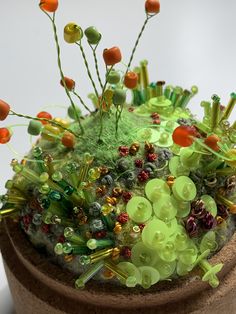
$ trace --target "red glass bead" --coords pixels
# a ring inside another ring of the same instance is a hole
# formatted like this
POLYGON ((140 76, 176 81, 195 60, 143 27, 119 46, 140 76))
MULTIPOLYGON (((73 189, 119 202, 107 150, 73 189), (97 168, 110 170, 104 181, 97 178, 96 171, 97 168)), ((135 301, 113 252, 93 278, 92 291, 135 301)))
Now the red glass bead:
POLYGON ((175 129, 172 135, 172 140, 173 138, 174 143, 182 147, 187 147, 192 145, 194 141, 194 137, 196 136, 196 130, 194 127, 182 125, 175 129))
POLYGON ((146 224, 139 224, 140 231, 142 232, 143 228, 144 230, 145 225, 146 224))
POLYGON ((196 237, 198 235, 199 229, 197 221, 194 217, 190 216, 187 220, 185 224, 186 231, 187 231, 190 237, 196 237))
POLYGON ((151 114, 151 118, 154 119, 159 119, 160 117, 161 116, 157 113, 155 112, 151 114))
POLYGON ((119 153, 121 157, 125 157, 125 156, 129 155, 129 147, 127 146, 120 146, 119 149, 119 153))
POLYGON ((138 168, 142 168, 143 166, 143 160, 139 159, 135 160, 135 166, 138 168))
POLYGON ((64 77, 64 82, 62 79, 60 82, 61 86, 65 87, 66 86, 69 91, 70 91, 74 90, 75 86, 75 81, 73 79, 66 77, 64 77))
POLYGON ((144 170, 142 170, 138 175, 138 180, 141 182, 145 182, 149 179, 149 175, 150 176, 148 172, 144 170))
POLYGON ((145 5, 145 9, 148 14, 156 14, 160 12, 160 2, 157 0, 146 0, 145 5))
POLYGON ((157 160, 157 154, 153 153, 151 153, 147 155, 147 159, 149 162, 153 162, 157 160))
POLYGON ((107 234, 108 233, 104 230, 97 232, 93 234, 94 238, 98 239, 105 238, 107 234))
POLYGON ((58 243, 65 243, 65 239, 64 235, 61 235, 58 239, 58 243))
POLYGON ((128 247, 123 247, 121 251, 121 255, 126 259, 132 258, 131 257, 131 249, 128 247))
POLYGON ((41 226, 41 228, 42 232, 46 234, 49 233, 50 229, 50 225, 45 224, 41 226))
POLYGON ((9 142, 11 137, 11 135, 10 131, 6 128, 0 128, 0 144, 5 144, 9 142))
POLYGON ((128 203, 128 202, 132 197, 132 193, 127 191, 124 191, 122 195, 122 197, 124 201, 124 202, 128 203))
POLYGON ((70 148, 74 148, 75 144, 75 137, 72 133, 66 132, 63 136, 61 140, 62 143, 65 147, 70 148))
MULTIPOLYGON (((43 111, 41 113, 40 111, 37 115, 37 118, 45 118, 51 120, 52 119, 52 115, 50 113, 43 111)), ((46 121, 42 121, 40 122, 44 125, 48 124, 48 122, 46 121)))
POLYGON ((5 102, 2 100, 0 100, 0 121, 2 121, 6 119, 8 115, 10 110, 10 106, 5 102))
POLYGON ((161 123, 160 119, 154 119, 152 122, 152 124, 158 125, 162 124, 161 123))
POLYGON ((125 224, 129 219, 129 215, 126 213, 122 213, 117 217, 117 221, 122 224, 125 224))

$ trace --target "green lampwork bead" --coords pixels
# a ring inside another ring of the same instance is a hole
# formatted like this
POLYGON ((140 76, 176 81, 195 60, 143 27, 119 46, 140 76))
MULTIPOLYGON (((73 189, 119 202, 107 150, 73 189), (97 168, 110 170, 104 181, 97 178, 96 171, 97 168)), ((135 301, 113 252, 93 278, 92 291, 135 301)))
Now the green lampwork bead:
POLYGON ((29 122, 28 129, 29 130, 27 130, 29 134, 35 136, 39 135, 42 129, 42 123, 40 121, 32 120, 29 122))
POLYGON ((159 140, 160 136, 160 132, 157 131, 157 130, 150 128, 143 128, 139 130, 138 129, 137 136, 137 140, 143 142, 147 141, 147 142, 151 143, 155 143, 159 140))
POLYGON ((145 187, 145 192, 149 200, 154 203, 159 200, 159 198, 165 194, 170 195, 170 189, 168 185, 164 180, 158 179, 153 179, 148 182, 145 187))
POLYGON ((116 105, 123 105, 126 101, 126 91, 122 89, 115 89, 114 92, 112 100, 113 98, 113 104, 116 105))
POLYGON ((172 262, 176 260, 177 256, 177 254, 174 243, 170 241, 169 240, 166 244, 161 247, 158 251, 158 253, 162 261, 163 260, 165 262, 172 262))
POLYGON ((160 279, 160 275, 158 271, 155 268, 147 266, 142 266, 138 268, 141 274, 141 285, 144 289, 148 289, 149 288, 153 285, 157 283, 160 279))
POLYGON ((173 218, 173 219, 166 222, 166 225, 168 229, 169 236, 174 236, 172 235, 176 234, 177 231, 179 227, 178 223, 176 218, 173 218))
POLYGON ((179 276, 184 276, 188 274, 193 268, 193 265, 187 265, 183 263, 180 261, 179 260, 176 267, 176 271, 179 276))
POLYGON ((191 203, 189 202, 180 201, 178 200, 172 195, 171 198, 172 198, 172 202, 177 209, 176 217, 177 216, 179 218, 183 218, 188 216, 191 210, 191 203))
POLYGON ((180 161, 183 166, 184 167, 188 168, 192 170, 197 169, 199 166, 200 161, 202 157, 202 155, 198 153, 195 153, 193 149, 186 147, 187 148, 182 148, 180 152, 180 161))
POLYGON ((217 206, 215 200, 209 195, 203 195, 202 194, 201 199, 204 203, 207 211, 211 213, 214 216, 212 217, 216 217, 217 213, 217 206))
POLYGON ((93 45, 97 45, 100 41, 102 36, 101 35, 98 31, 94 26, 91 26, 87 28, 84 32, 84 33, 87 38, 89 44, 93 45))
POLYGON ((154 212, 157 217, 165 222, 166 222, 173 219, 176 215, 177 214, 177 210, 175 206, 173 205, 171 196, 169 195, 162 195, 159 199, 159 200, 154 203, 153 206, 154 212))
POLYGON ((62 255, 64 253, 63 248, 63 244, 61 243, 57 243, 55 247, 54 246, 54 251, 56 255, 62 255))
POLYGON ((196 196, 197 192, 196 187, 194 183, 191 179, 186 176, 181 176, 176 179, 172 188, 173 193, 176 199, 183 201, 192 201, 196 196))
POLYGON ((157 269, 160 275, 160 280, 164 280, 170 278, 173 273, 175 272, 176 266, 176 261, 170 262, 166 262, 162 260, 158 260, 155 266, 153 267, 157 269))
POLYGON ((127 280, 126 281, 121 279, 120 281, 128 287, 135 287, 137 283, 138 284, 141 283, 141 274, 138 268, 133 264, 129 262, 121 262, 116 266, 119 268, 125 273, 129 276, 127 280), (131 278, 135 278, 135 280, 131 280, 131 278))
POLYGON ((81 117, 82 113, 79 107, 75 105, 75 110, 73 106, 69 106, 67 112, 68 115, 71 119, 76 120, 77 116, 80 117, 81 117))
POLYGON ((121 75, 117 71, 113 69, 114 70, 111 70, 107 76, 107 82, 110 84, 114 84, 114 85, 119 83, 121 78, 121 75))
POLYGON ((150 219, 152 214, 152 208, 151 204, 146 198, 139 196, 135 196, 131 198, 131 200, 127 203, 126 210, 128 214, 131 219, 132 220, 137 223, 143 223, 150 219))
POLYGON ((65 26, 64 31, 64 39, 67 43, 72 44, 78 42, 82 39, 83 35, 83 31, 82 31, 81 27, 74 23, 69 23, 65 26))
POLYGON ((178 226, 176 233, 170 238, 174 241, 175 247, 175 249, 178 251, 182 251, 186 249, 188 247, 189 243, 189 238, 186 232, 184 227, 180 226, 178 226))
POLYGON ((188 266, 192 265, 196 261, 198 253, 198 250, 195 244, 190 240, 189 239, 189 244, 187 248, 179 253, 179 259, 182 263, 187 265, 188 266))
POLYGON ((170 231, 166 224, 162 221, 156 218, 155 218, 147 224, 144 228, 142 232, 142 239, 144 244, 148 247, 152 249, 156 249, 162 247, 168 241, 170 233, 170 231))
POLYGON ((200 252, 202 253, 206 251, 206 250, 210 250, 210 252, 213 252, 217 250, 218 248, 218 243, 216 241, 216 235, 214 231, 208 231, 203 237, 200 244, 200 252))
POLYGON ((132 263, 136 266, 154 266, 158 258, 158 254, 156 250, 151 249, 144 244, 144 243, 140 241, 134 245, 131 251, 131 257, 132 263))
POLYGON ((155 143, 160 147, 169 147, 173 145, 173 142, 171 134, 167 132, 162 132, 160 135, 159 140, 155 143))
POLYGON ((190 172, 189 168, 186 167, 182 165, 180 161, 180 157, 176 156, 173 156, 169 162, 169 169, 171 174, 176 177, 181 176, 188 176, 190 172))

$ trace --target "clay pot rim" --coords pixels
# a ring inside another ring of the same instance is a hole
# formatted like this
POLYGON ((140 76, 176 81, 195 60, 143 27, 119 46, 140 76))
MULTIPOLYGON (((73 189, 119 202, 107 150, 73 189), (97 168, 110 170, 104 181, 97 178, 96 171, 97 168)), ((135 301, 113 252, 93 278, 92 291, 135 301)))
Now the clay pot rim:
MULTIPOLYGON (((75 289, 73 285, 75 276, 68 271, 63 269, 58 266, 47 261, 32 245, 17 224, 8 219, 3 222, 4 230, 14 249, 17 256, 30 273, 45 285, 62 295, 79 302, 88 303, 92 305, 106 307, 106 303, 109 307, 118 308, 127 307, 127 303, 122 304, 122 299, 129 302, 129 308, 136 308, 143 307, 145 301, 145 307, 152 306, 158 306, 169 303, 173 301, 185 299, 201 292, 205 290, 212 289, 207 283, 200 280, 195 280, 193 275, 172 281, 171 283, 167 281, 158 284, 147 290, 141 288, 132 290, 128 288, 115 286, 108 283, 103 284, 95 281, 91 281, 86 285, 86 289, 79 291, 75 289), (104 295, 107 298, 105 303, 104 300, 104 295)), ((222 280, 225 276, 236 264, 236 232, 227 244, 215 255, 210 259, 210 263, 214 264, 223 262, 224 266, 218 277, 222 280)), ((1 243, 2 249, 5 243, 1 243)))

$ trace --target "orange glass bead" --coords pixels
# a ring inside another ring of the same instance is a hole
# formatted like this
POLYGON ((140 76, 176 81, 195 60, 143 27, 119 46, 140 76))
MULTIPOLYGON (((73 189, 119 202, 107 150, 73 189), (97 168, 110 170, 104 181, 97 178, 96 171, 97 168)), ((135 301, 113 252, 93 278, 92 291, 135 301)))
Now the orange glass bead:
POLYGON ((2 121, 6 119, 8 115, 10 110, 10 106, 5 102, 2 100, 0 100, 0 121, 2 121))
POLYGON ((0 144, 5 144, 9 142, 11 137, 11 135, 10 131, 6 128, 0 128, 0 144))
POLYGON ((219 151, 220 148, 219 147, 217 143, 221 140, 220 139, 217 135, 214 134, 209 136, 205 139, 204 143, 213 150, 215 151, 219 151))
POLYGON ((61 140, 62 143, 65 147, 70 148, 74 148, 75 144, 75 136, 72 134, 68 132, 66 132, 63 136, 61 140))
POLYGON ((173 138, 174 143, 182 147, 187 147, 192 145, 194 141, 194 138, 196 134, 196 130, 193 127, 182 125, 175 129, 172 135, 172 140, 173 138))
POLYGON ((127 72, 124 78, 124 84, 127 88, 132 89, 136 88, 138 83, 138 74, 134 72, 127 72))
MULTIPOLYGON (((37 118, 45 118, 51 120, 52 119, 52 115, 50 113, 43 111, 41 113, 40 111, 37 115, 37 118)), ((48 122, 46 121, 42 121, 40 122, 44 125, 48 124, 48 122)))
POLYGON ((39 5, 42 10, 49 12, 55 12, 57 10, 58 6, 58 0, 41 0, 39 5))
POLYGON ((121 52, 119 48, 117 47, 113 47, 109 49, 105 49, 103 52, 103 55, 104 61, 107 66, 112 66, 120 62, 122 58, 121 52))
POLYGON ((145 5, 145 9, 147 13, 152 14, 156 14, 160 12, 160 2, 157 0, 146 0, 145 5))
POLYGON ((65 87, 66 86, 69 91, 70 91, 74 90, 75 86, 75 81, 73 79, 66 77, 64 77, 64 83, 62 79, 60 82, 61 86, 65 87))

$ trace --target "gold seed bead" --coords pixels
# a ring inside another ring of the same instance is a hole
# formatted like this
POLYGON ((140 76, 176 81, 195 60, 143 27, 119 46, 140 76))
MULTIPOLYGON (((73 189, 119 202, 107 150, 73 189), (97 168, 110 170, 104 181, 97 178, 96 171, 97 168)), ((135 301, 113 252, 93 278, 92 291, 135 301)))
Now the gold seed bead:
POLYGON ((117 204, 117 199, 114 197, 106 197, 105 201, 107 201, 105 202, 114 206, 117 204))
POLYGON ((106 175, 109 171, 109 169, 105 166, 100 166, 99 168, 101 175, 106 175))
POLYGON ((65 255, 64 258, 65 262, 69 263, 73 261, 75 257, 76 256, 70 255, 65 255))
POLYGON ((122 227, 120 223, 118 221, 117 223, 116 221, 115 226, 113 230, 114 233, 117 234, 121 233, 122 229, 122 227))
POLYGON ((224 220, 221 216, 217 216, 216 218, 217 222, 217 225, 221 225, 224 221, 224 220))
POLYGON ((101 186, 96 189, 96 194, 101 195, 99 196, 104 196, 106 194, 107 190, 106 186, 104 185, 101 186))
POLYGON ((146 142, 145 143, 145 148, 146 152, 150 153, 154 153, 155 151, 154 145, 150 143, 146 142))
POLYGON ((118 197, 122 196, 123 192, 123 190, 121 188, 117 187, 113 189, 112 192, 112 196, 117 197, 118 197))

